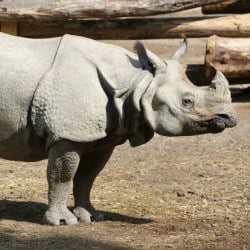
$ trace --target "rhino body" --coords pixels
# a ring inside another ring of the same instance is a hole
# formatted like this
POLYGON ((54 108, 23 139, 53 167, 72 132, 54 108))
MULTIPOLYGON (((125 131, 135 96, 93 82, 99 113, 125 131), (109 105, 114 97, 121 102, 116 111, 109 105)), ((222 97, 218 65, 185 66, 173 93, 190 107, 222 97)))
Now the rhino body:
MULTIPOLYGON (((138 75, 136 67, 127 72, 123 70, 131 65, 129 57, 132 61, 132 53, 115 46, 99 43, 93 40, 67 35, 61 38, 43 39, 35 39, 18 38, 0 33, 0 54, 1 64, 0 75, 1 89, 0 96, 1 100, 0 133, 0 151, 1 157, 12 160, 28 161, 39 160, 46 158, 46 152, 50 145, 62 138, 79 142, 93 142, 112 134, 113 127, 117 127, 115 115, 116 110, 110 105, 110 109, 106 109, 109 101, 120 91, 128 91, 138 75), (102 74, 109 77, 107 86, 102 86, 99 79, 102 74), (114 71, 115 59, 119 60, 119 67, 114 71), (106 73, 115 71, 110 75, 106 73), (89 105, 90 99, 93 105, 89 105)), ((121 138, 115 138, 122 140, 126 136, 124 132, 121 138)))
POLYGON ((91 219, 101 220, 104 216, 94 209, 90 201, 90 191, 96 177, 110 157, 115 146, 128 140, 132 146, 138 146, 147 142, 157 133, 166 136, 178 136, 220 132, 227 127, 232 127, 236 125, 236 116, 231 103, 231 99, 227 81, 221 72, 217 73, 209 88, 198 88, 191 84, 186 77, 177 59, 186 51, 186 40, 175 53, 172 59, 164 61, 148 50, 139 42, 136 47, 137 55, 117 46, 101 43, 87 38, 68 35, 59 38, 43 39, 35 39, 19 38, 0 33, 0 157, 11 160, 30 161, 35 161, 48 158, 47 176, 49 189, 48 194, 49 205, 44 217, 46 223, 53 225, 68 224, 77 224, 77 219, 91 223, 91 219), (72 213, 67 209, 66 200, 70 190, 72 181, 74 185, 73 190, 75 201, 75 207, 72 213))

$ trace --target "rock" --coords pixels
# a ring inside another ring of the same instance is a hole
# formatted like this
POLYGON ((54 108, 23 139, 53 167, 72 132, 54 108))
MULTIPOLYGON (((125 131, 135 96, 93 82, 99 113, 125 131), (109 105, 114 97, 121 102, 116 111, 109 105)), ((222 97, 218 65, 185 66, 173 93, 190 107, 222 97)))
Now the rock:
POLYGON ((181 191, 178 191, 177 194, 178 197, 184 197, 185 195, 185 193, 181 191))

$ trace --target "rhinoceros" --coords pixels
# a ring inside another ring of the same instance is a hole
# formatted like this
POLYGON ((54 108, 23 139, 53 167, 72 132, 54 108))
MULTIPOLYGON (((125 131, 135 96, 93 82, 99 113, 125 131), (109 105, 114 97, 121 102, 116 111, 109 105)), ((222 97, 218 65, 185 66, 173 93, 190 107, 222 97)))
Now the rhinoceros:
POLYGON ((45 222, 52 225, 59 225, 63 223, 68 225, 77 224, 78 220, 87 222, 103 219, 103 215, 94 208, 90 201, 90 193, 94 180, 109 159, 115 146, 123 143, 128 140, 132 147, 141 145, 149 141, 155 133, 165 136, 185 136, 220 132, 229 127, 236 126, 236 114, 232 105, 228 83, 221 71, 217 72, 209 87, 196 87, 187 78, 184 70, 178 60, 186 50, 187 44, 186 39, 170 60, 162 60, 152 52, 145 48, 141 41, 136 43, 136 54, 120 47, 77 36, 67 35, 60 37, 45 39, 33 39, 11 36, 0 32, 0 157, 10 160, 21 161, 36 161, 48 158, 47 174, 48 188, 48 208, 44 216, 45 222), (67 208, 66 200, 71 188, 72 182, 75 206, 72 212, 67 208))

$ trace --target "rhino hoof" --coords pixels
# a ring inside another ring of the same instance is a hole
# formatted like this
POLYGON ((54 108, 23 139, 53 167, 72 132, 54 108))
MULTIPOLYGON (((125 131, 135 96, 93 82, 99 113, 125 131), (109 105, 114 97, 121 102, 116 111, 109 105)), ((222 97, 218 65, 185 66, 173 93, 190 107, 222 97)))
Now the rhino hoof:
POLYGON ((77 207, 73 209, 73 212, 75 216, 80 220, 78 221, 84 221, 82 222, 90 223, 92 222, 92 218, 91 218, 92 216, 85 208, 81 207, 77 207))
POLYGON ((104 214, 93 209, 90 209, 94 211, 89 211, 86 209, 82 207, 75 207, 73 211, 74 215, 80 220, 78 221, 82 221, 87 223, 91 223, 93 221, 103 221, 104 219, 104 214))
POLYGON ((56 226, 63 225, 74 225, 78 224, 78 220, 67 208, 62 210, 57 211, 53 211, 47 210, 47 211, 44 216, 43 220, 45 224, 56 226))

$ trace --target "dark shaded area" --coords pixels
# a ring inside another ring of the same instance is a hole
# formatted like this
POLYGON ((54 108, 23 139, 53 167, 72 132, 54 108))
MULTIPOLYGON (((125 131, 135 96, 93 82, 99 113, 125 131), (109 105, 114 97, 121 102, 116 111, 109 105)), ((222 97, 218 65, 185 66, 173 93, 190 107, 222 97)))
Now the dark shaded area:
POLYGON ((249 0, 238 0, 234 1, 228 1, 228 3, 216 4, 209 5, 205 6, 203 6, 202 11, 205 14, 213 14, 217 13, 220 14, 224 13, 229 14, 229 13, 233 14, 237 13, 238 14, 249 13, 250 11, 250 7, 249 0))
MULTIPOLYGON (((65 235, 61 236, 55 235, 48 237, 38 237, 34 236, 30 237, 19 237, 12 234, 15 232, 10 231, 6 232, 0 232, 0 249, 2 250, 19 249, 23 249, 27 250, 32 249, 41 250, 62 250, 66 249, 75 250, 89 250, 93 249, 106 250, 124 250, 141 249, 139 248, 135 248, 127 246, 120 246, 115 244, 103 242, 87 238, 81 237, 70 237, 65 235), (4 248, 1 247, 2 244, 4 244, 4 248)), ((219 248, 215 247, 210 249, 217 250, 221 250, 242 249, 240 248, 231 247, 219 248)), ((182 250, 187 249, 186 247, 173 248, 177 250, 182 250)), ((199 250, 204 250, 209 248, 196 248, 199 250)), ((160 249, 166 249, 165 247, 160 249)))
MULTIPOLYGON (((211 81, 215 75, 216 71, 213 67, 208 70, 212 71, 210 73, 209 79, 206 75, 206 65, 202 64, 188 64, 186 67, 186 71, 185 71, 187 76, 191 82, 199 86, 203 86, 208 85, 212 82, 211 81)), ((241 84, 250 83, 250 79, 247 77, 243 78, 229 78, 226 76, 230 84, 241 84)))
POLYGON ((118 213, 102 211, 105 215, 105 220, 108 221, 115 221, 124 222, 132 224, 146 224, 152 222, 153 222, 153 220, 145 218, 139 218, 123 215, 118 213))
MULTIPOLYGON (((203 15, 198 17, 193 17, 171 18, 166 17, 150 18, 151 17, 143 18, 119 18, 95 19, 73 20, 62 20, 53 22, 49 21, 35 22, 20 22, 18 26, 19 28, 19 35, 22 36, 32 38, 40 38, 57 37, 66 34, 85 36, 94 39, 109 39, 113 40, 122 39, 148 39, 171 38, 183 38, 183 32, 171 32, 171 30, 176 28, 179 25, 190 22, 204 20, 203 15)), ((202 33, 200 33, 190 31, 186 33, 186 37, 202 37, 202 33)), ((210 16, 204 18, 209 19, 218 18, 218 16, 210 16)), ((208 30, 207 32, 205 36, 208 36, 208 30)), ((213 35, 214 33, 209 34, 213 35)))
POLYGON ((86 238, 74 237, 69 237, 65 235, 63 236, 54 235, 49 237, 43 237, 43 238, 35 236, 30 237, 21 237, 23 236, 17 237, 16 235, 12 235, 12 232, 0 232, 0 249, 4 250, 15 249, 44 249, 42 250, 49 249, 54 249, 52 250, 61 249, 75 249, 80 250, 78 249, 85 250, 93 249, 112 250, 119 250, 132 249, 127 247, 122 247, 114 244, 106 243, 86 238), (4 244, 4 248, 1 247, 2 244, 4 244))
POLYGON ((232 88, 230 89, 232 96, 233 103, 234 102, 250 102, 250 85, 249 87, 243 88, 232 88))
POLYGON ((2 219, 6 219, 20 221, 25 221, 35 223, 42 224, 42 219, 45 212, 47 208, 47 205, 42 203, 34 202, 19 201, 5 200, 0 200, 0 220, 2 219))
POLYGON ((197 85, 200 86, 204 85, 208 85, 208 81, 205 76, 205 68, 204 64, 189 64, 186 66, 186 70, 185 72, 188 78, 192 83, 197 85))
MULTIPOLYGON (((207 79, 206 76, 205 72, 206 70, 206 66, 202 64, 188 64, 185 72, 189 80, 194 84, 198 86, 209 86, 216 72, 215 69, 211 68, 212 72, 210 79, 207 79)), ((235 102, 250 102, 250 86, 242 87, 238 87, 235 85, 242 84, 248 84, 250 83, 250 79, 248 78, 240 78, 236 79, 228 79, 228 80, 230 84, 230 89, 232 97, 232 101, 235 102), (231 86, 234 85, 236 86, 231 86)))
MULTIPOLYGON (((18 221, 25 221, 39 224, 43 224, 43 216, 47 208, 47 205, 42 203, 36 202, 15 201, 7 200, 0 200, 0 220, 3 219, 13 220, 18 221)), ((133 217, 112 212, 104 211, 100 211, 105 214, 105 220, 108 221, 115 221, 124 222, 132 224, 144 224, 152 222, 152 220, 144 218, 133 217)))

